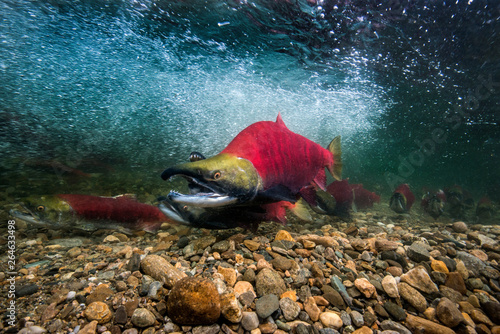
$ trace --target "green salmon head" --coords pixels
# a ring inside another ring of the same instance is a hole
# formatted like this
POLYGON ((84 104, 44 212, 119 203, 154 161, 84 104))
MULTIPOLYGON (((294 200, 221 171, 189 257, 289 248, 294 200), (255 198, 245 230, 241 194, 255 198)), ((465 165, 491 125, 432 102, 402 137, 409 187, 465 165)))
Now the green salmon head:
POLYGON ((263 190, 262 180, 256 169, 249 160, 241 158, 228 154, 220 154, 210 158, 198 160, 174 166, 165 170, 161 176, 165 181, 178 174, 188 180, 191 194, 187 195, 171 192, 168 196, 171 201, 182 204, 200 207, 216 207, 240 203, 249 201, 255 198, 259 191, 263 190))
POLYGON ((50 225, 55 228, 56 228, 60 225, 64 215, 69 214, 71 208, 68 203, 67 203, 56 196, 43 196, 39 197, 32 197, 26 198, 16 208, 11 210, 10 214, 15 217, 36 225, 50 225))

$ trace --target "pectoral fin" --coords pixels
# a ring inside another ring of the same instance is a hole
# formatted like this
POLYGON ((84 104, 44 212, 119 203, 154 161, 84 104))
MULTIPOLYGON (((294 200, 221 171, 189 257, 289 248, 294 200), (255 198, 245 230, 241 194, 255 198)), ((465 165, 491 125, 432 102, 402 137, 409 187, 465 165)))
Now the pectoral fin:
POLYGON ((278 185, 258 193, 258 199, 267 202, 272 202, 285 201, 293 203, 297 201, 296 195, 287 187, 282 185, 278 185))

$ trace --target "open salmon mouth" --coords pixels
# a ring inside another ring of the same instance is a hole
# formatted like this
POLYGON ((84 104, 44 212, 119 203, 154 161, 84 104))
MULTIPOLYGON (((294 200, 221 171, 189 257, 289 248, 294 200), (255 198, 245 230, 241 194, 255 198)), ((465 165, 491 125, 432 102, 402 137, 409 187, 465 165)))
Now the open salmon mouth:
POLYGON ((188 175, 178 174, 189 182, 188 186, 190 193, 186 195, 176 191, 172 191, 167 195, 168 201, 181 205, 185 205, 208 208, 213 207, 217 207, 234 204, 238 202, 238 198, 234 196, 231 196, 223 192, 217 185, 188 175))
POLYGON ((166 196, 170 201, 179 204, 200 207, 204 208, 217 207, 234 204, 238 203, 238 198, 233 196, 225 195, 213 192, 201 192, 194 194, 182 194, 176 191, 172 191, 166 196))

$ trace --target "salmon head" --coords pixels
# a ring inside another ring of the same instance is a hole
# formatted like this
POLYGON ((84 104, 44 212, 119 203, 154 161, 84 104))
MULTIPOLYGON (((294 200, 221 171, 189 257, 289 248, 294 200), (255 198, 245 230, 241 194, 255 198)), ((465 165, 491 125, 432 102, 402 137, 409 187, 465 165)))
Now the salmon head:
POLYGON ((191 195, 182 195, 172 191, 168 196, 171 201, 181 203, 187 205, 195 205, 199 207, 216 207, 250 201, 255 198, 258 192, 262 190, 262 179, 254 166, 249 160, 231 155, 223 153, 207 159, 201 159, 177 165, 167 169, 160 175, 165 181, 175 175, 179 175, 188 180, 191 191, 191 195))

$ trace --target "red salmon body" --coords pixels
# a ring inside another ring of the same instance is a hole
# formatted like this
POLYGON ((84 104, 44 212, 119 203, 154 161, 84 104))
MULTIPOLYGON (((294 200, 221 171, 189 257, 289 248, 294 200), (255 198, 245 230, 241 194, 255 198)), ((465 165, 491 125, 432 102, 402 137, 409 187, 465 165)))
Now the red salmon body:
POLYGON ((358 210, 359 209, 365 209, 373 207, 374 202, 375 203, 379 203, 380 201, 380 196, 373 192, 371 192, 364 188, 362 184, 353 184, 351 186, 354 192, 354 202, 358 210))
POLYGON ((59 197, 68 203, 76 215, 89 220, 109 220, 124 223, 133 224, 137 224, 138 229, 144 228, 144 223, 160 223, 168 220, 164 214, 155 206, 150 205, 138 202, 126 196, 110 197, 103 197, 87 195, 73 194, 60 194, 59 197))
POLYGON ((237 135, 221 153, 226 153, 249 160, 254 166, 260 175, 264 183, 264 190, 277 185, 283 185, 287 187, 295 194, 314 181, 322 189, 326 189, 326 176, 324 168, 332 169, 334 164, 334 158, 331 152, 310 140, 289 130, 284 123, 280 115, 275 122, 269 121, 263 121, 252 124, 237 135))

